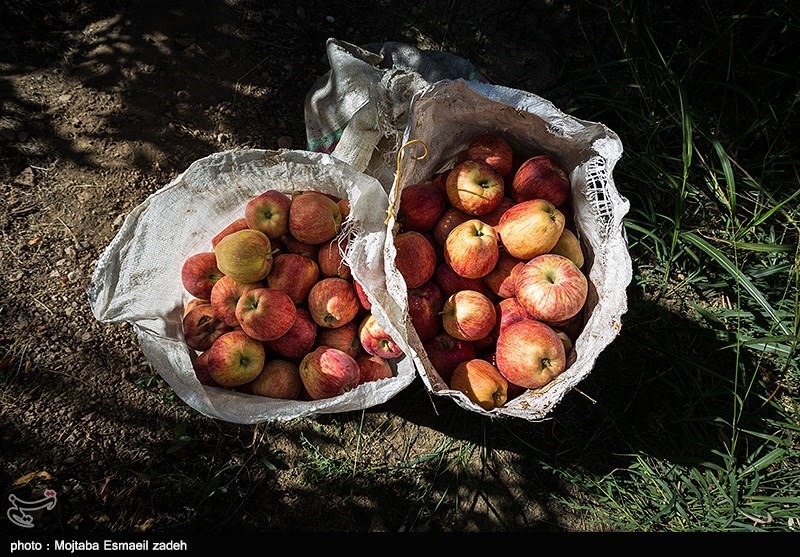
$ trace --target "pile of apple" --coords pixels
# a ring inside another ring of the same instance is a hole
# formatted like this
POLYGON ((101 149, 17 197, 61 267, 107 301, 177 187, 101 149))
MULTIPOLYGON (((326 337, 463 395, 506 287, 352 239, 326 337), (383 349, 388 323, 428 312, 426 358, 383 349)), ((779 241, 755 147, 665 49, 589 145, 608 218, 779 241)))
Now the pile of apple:
POLYGON ((290 195, 270 189, 246 202, 244 217, 235 220, 211 239, 211 251, 194 254, 183 262, 181 277, 184 287, 193 298, 185 307, 182 325, 186 344, 198 353, 192 364, 201 384, 235 389, 255 395, 281 399, 314 400, 339 396, 362 383, 394 376, 389 361, 403 354, 371 313, 370 301, 341 256, 340 245, 347 245, 340 226, 349 213, 349 201, 315 191, 294 192, 290 195))
POLYGON ((451 389, 460 391, 483 409, 498 408, 527 389, 542 388, 567 368, 567 357, 583 325, 579 317, 587 299, 588 283, 582 271, 585 256, 575 234, 565 223, 572 214, 569 203, 570 177, 552 156, 543 154, 527 158, 520 155, 499 134, 483 134, 473 139, 465 150, 459 153, 453 169, 432 176, 428 181, 403 188, 398 212, 399 232, 395 235, 396 265, 408 286, 408 310, 411 322, 435 370, 451 389))

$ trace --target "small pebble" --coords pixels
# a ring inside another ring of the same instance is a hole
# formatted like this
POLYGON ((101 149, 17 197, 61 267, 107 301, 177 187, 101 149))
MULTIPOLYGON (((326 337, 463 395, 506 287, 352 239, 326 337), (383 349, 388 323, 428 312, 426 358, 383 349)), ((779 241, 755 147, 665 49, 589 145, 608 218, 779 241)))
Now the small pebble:
POLYGON ((70 282, 75 282, 80 276, 80 271, 76 269, 71 271, 67 274, 67 278, 68 278, 70 282))

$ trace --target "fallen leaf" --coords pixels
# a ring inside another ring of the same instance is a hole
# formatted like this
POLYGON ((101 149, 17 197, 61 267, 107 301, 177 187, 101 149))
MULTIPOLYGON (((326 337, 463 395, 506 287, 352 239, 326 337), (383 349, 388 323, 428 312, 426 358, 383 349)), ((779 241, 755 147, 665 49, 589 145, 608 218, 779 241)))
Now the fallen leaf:
POLYGON ((155 521, 154 518, 149 518, 143 522, 135 527, 135 529, 139 532, 146 532, 151 529, 155 521))
POLYGON ((52 476, 48 472, 44 471, 38 471, 29 473, 21 477, 14 481, 13 487, 25 485, 35 480, 40 480, 47 481, 52 480, 52 476))
POLYGON ((41 242, 43 238, 41 235, 38 235, 28 241, 28 246, 33 246, 41 242))

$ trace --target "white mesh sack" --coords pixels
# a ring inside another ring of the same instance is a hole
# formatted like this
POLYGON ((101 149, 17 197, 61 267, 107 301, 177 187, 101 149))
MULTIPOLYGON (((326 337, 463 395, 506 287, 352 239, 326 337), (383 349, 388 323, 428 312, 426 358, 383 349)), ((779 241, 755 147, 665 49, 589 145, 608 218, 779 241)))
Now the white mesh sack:
POLYGON ((169 184, 150 196, 127 216, 120 230, 98 259, 88 294, 93 314, 100 322, 131 322, 147 360, 187 404, 208 416, 235 423, 256 423, 363 409, 385 402, 415 379, 416 373, 413 363, 406 356, 396 360, 396 377, 365 383, 338 397, 312 401, 282 400, 252 395, 226 389, 200 385, 192 366, 193 351, 185 344, 182 329, 182 315, 185 304, 191 298, 182 285, 181 268, 186 258, 198 252, 211 251, 211 238, 230 223, 243 215, 244 207, 249 199, 269 189, 276 189, 287 193, 298 190, 314 190, 350 200, 351 212, 342 229, 350 235, 345 260, 372 303, 372 311, 381 325, 395 338, 403 336, 391 326, 397 320, 396 307, 386 291, 383 258, 386 230, 384 223, 387 207, 386 194, 375 179, 326 154, 301 151, 270 151, 253 149, 217 153, 197 161, 169 184))
POLYGON ((492 416, 514 416, 534 421, 543 419, 567 393, 589 374, 598 356, 620 331, 621 317, 627 309, 626 288, 632 278, 632 267, 622 221, 629 208, 629 202, 619 194, 614 184, 612 171, 622 152, 622 145, 616 134, 602 124, 580 120, 563 113, 547 100, 527 92, 473 81, 454 80, 438 82, 419 92, 412 99, 403 141, 420 140, 427 146, 428 155, 418 161, 419 145, 410 144, 403 152, 400 176, 389 198, 395 201, 386 242, 385 258, 387 287, 400 307, 407 308, 407 287, 395 264, 394 234, 398 229, 394 216, 400 207, 400 193, 404 187, 430 179, 434 174, 453 167, 458 153, 466 148, 471 139, 483 133, 495 133, 505 138, 515 151, 529 156, 546 153, 554 156, 569 173, 572 186, 570 193, 576 230, 586 256, 584 271, 588 271, 589 292, 582 318, 585 324, 567 360, 568 368, 544 387, 527 391, 499 408, 484 410, 458 391, 450 390, 431 364, 406 312, 394 326, 404 333, 411 350, 408 354, 416 364, 426 387, 435 394, 453 398, 462 407, 492 416))

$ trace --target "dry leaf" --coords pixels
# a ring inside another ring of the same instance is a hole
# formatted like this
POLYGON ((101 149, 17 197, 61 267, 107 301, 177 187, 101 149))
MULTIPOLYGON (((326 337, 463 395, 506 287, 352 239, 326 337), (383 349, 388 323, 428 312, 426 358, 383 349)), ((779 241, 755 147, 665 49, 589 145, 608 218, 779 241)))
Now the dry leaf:
POLYGON ((39 243, 44 239, 41 235, 37 235, 28 241, 28 246, 33 246, 39 243))
POLYGON ((140 532, 146 532, 151 529, 155 521, 154 518, 149 518, 143 522, 135 527, 136 530, 140 532))
POLYGON ((47 481, 52 480, 52 476, 48 472, 44 471, 38 471, 29 473, 21 477, 14 481, 13 487, 25 485, 35 480, 40 480, 47 481))

